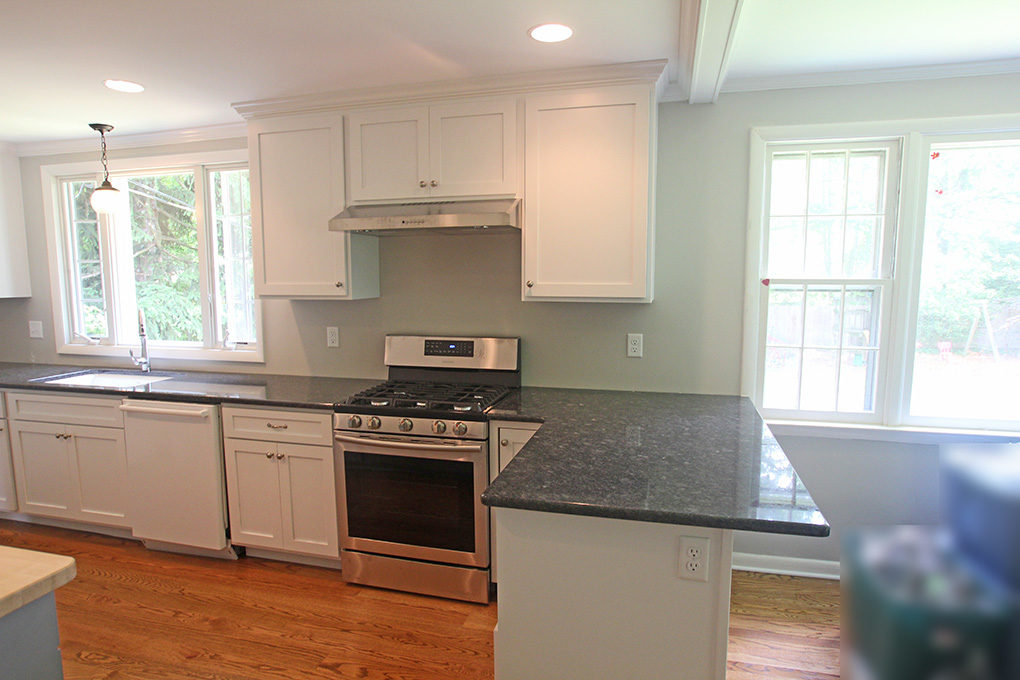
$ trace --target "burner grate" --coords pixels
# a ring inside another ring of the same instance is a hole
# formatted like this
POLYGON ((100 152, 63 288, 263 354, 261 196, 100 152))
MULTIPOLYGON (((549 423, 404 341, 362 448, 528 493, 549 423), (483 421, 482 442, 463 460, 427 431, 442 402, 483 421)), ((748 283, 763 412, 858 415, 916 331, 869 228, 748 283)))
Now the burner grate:
POLYGON ((425 410, 446 411, 452 413, 478 413, 483 412, 509 392, 509 388, 501 385, 442 383, 407 381, 388 381, 367 389, 351 397, 345 402, 347 405, 396 408, 412 410, 425 410))

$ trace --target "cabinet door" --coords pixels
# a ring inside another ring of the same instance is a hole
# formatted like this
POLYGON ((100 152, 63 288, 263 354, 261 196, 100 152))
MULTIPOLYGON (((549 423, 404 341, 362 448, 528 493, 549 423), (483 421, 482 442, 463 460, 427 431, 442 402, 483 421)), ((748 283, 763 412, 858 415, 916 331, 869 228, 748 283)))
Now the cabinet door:
POLYGON ((280 486, 276 456, 277 444, 231 439, 226 439, 224 445, 227 479, 227 492, 232 544, 282 549, 280 486))
POLYGON ((642 85, 582 90, 527 96, 526 101, 526 175, 524 241, 524 299, 558 298, 651 301, 650 255, 652 239, 650 179, 653 167, 651 87, 642 85))
POLYGON ((498 472, 502 471, 534 434, 536 430, 528 428, 498 427, 498 472))
POLYGON ((20 511, 29 514, 70 519, 77 518, 74 484, 67 426, 56 424, 12 421, 10 425, 12 450, 17 492, 20 511))
POLYGON ((499 99, 457 103, 429 107, 429 182, 432 196, 471 196, 516 193, 517 154, 516 101, 512 96, 499 99))
POLYGON ((397 109, 372 110, 353 113, 349 116, 350 137, 349 184, 351 201, 368 201, 384 199, 411 199, 429 196, 428 135, 428 107, 405 107, 397 109))
POLYGON ((255 283, 256 294, 262 296, 309 297, 347 297, 349 286, 346 264, 347 235, 328 231, 328 220, 344 209, 342 118, 338 115, 292 117, 253 121, 249 126, 255 283))
POLYGON ((298 552, 338 558, 338 538, 333 447, 279 444, 278 454, 283 522, 283 534, 284 548, 298 552))
POLYGON ((72 437, 67 441, 71 449, 71 459, 73 464, 72 481, 76 484, 75 497, 77 508, 77 518, 85 521, 114 526, 131 526, 128 517, 128 495, 126 454, 124 430, 112 428, 74 426, 67 429, 72 437))
POLYGON ((17 511, 17 500, 14 483, 14 476, 7 422, 0 419, 0 511, 17 511))

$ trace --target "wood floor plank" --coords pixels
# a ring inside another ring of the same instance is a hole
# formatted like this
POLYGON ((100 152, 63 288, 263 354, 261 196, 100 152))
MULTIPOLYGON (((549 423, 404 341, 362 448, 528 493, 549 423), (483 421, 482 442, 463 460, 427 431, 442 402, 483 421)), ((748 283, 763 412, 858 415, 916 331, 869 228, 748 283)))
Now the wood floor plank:
MULTIPOLYGON (((481 605, 345 584, 337 571, 255 558, 227 561, 149 551, 136 541, 0 519, 0 544, 69 555, 77 559, 78 577, 56 592, 65 676, 69 680, 250 680, 254 679, 485 680, 492 679, 492 635, 497 617, 497 604, 481 605)), ((839 676, 839 583, 735 571, 733 579, 728 680, 831 680, 839 676)))

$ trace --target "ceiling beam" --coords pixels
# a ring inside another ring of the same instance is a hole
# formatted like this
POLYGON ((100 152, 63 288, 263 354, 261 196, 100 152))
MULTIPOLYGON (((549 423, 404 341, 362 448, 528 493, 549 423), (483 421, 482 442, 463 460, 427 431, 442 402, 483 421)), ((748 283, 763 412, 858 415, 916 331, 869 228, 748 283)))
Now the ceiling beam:
MULTIPOLYGON (((736 33, 743 0, 683 0, 685 6, 692 2, 699 5, 696 35, 693 46, 693 58, 690 62, 688 99, 690 103, 713 103, 717 100, 725 79, 734 37, 736 33)), ((681 38, 689 39, 683 26, 686 7, 682 7, 681 38)), ((681 66, 687 66, 681 59, 681 66)))

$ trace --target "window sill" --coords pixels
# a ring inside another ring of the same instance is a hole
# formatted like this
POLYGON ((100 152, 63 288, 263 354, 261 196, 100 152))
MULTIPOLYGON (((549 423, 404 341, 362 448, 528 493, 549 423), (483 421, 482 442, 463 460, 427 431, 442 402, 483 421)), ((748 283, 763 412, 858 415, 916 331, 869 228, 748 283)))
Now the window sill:
POLYGON ((873 441, 930 445, 962 443, 997 443, 1020 442, 1020 432, 992 430, 920 427, 890 427, 886 426, 783 420, 767 420, 768 427, 775 436, 791 436, 873 441))
MULTIPOLYGON (((194 361, 247 363, 264 363, 264 356, 261 348, 246 350, 210 349, 208 348, 194 349, 159 347, 149 346, 149 357, 154 360, 163 359, 194 361)), ((58 346, 57 350, 58 354, 105 357, 127 358, 129 350, 138 350, 137 346, 111 345, 88 345, 67 344, 58 346)))

